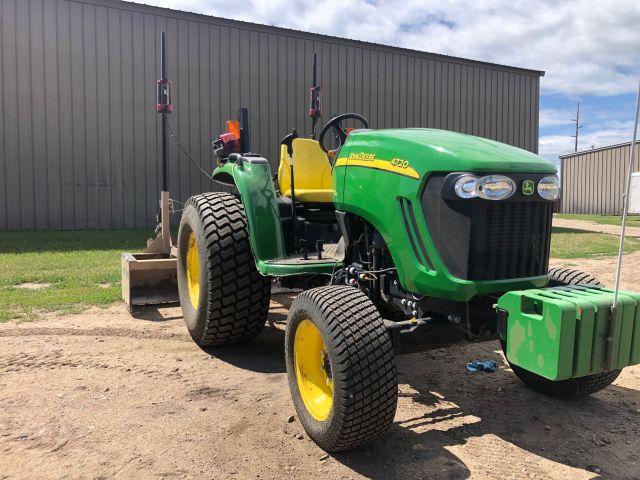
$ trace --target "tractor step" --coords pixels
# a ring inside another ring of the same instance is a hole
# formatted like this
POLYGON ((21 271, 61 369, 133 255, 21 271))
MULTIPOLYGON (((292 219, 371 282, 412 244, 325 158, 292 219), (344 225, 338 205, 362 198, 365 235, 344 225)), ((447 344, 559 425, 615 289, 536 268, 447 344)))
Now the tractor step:
POLYGON ((505 294, 498 300, 498 329, 502 339, 506 341, 506 355, 509 362, 550 380, 561 380, 609 371, 640 363, 640 293, 620 292, 617 311, 612 311, 614 292, 609 289, 587 286, 563 286, 550 288, 513 291, 505 294))
POLYGON ((306 259, 301 255, 294 256, 273 260, 269 260, 265 261, 266 264, 273 265, 308 265, 312 264, 325 265, 333 265, 337 262, 332 258, 328 259, 328 258, 317 259, 317 258, 310 255, 306 259))
POLYGON ((273 260, 259 261, 258 266, 259 271, 264 275, 279 276, 296 275, 300 274, 300 267, 304 265, 304 270, 305 274, 326 274, 331 275, 335 269, 342 264, 333 259, 319 259, 311 257, 304 259, 301 255, 273 260))
POLYGON ((334 270, 340 266, 342 263, 334 258, 337 251, 337 244, 324 244, 321 258, 318 258, 317 252, 310 252, 306 255, 299 253, 286 257, 270 260, 259 261, 258 264, 259 271, 264 275, 283 276, 295 274, 299 274, 301 265, 305 267, 305 274, 332 274, 334 270))

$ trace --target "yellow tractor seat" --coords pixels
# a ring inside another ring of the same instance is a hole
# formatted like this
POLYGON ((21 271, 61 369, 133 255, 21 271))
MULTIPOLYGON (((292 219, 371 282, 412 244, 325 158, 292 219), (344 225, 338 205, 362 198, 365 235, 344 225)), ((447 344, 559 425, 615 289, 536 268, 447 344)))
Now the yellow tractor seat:
MULTIPOLYGON (((305 138, 297 138, 292 141, 294 169, 295 197, 296 201, 314 203, 329 203, 333 201, 333 193, 332 170, 326 153, 322 150, 317 141, 305 138)), ((278 182, 280 191, 284 196, 291 197, 291 177, 290 173, 291 163, 291 158, 288 153, 286 145, 281 145, 281 154, 278 172, 278 182)))

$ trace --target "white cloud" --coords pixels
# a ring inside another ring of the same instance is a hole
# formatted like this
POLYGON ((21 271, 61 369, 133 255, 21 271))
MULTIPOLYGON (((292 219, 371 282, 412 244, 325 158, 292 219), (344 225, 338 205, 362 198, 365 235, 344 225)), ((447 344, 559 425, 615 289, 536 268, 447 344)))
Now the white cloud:
POLYGON ((573 151, 573 139, 566 135, 548 135, 544 136, 541 136, 539 140, 539 154, 548 158, 555 158, 563 154, 573 151))
POLYGON ((631 121, 621 125, 610 124, 604 129, 586 133, 579 138, 579 150, 585 150, 593 147, 597 148, 631 141, 632 133, 632 123, 631 121))
POLYGON ((139 2, 237 19, 321 33, 536 69, 546 70, 547 74, 542 83, 543 91, 571 95, 610 95, 634 91, 640 70, 640 57, 637 52, 640 41, 640 3, 635 0, 617 0, 613 2, 598 0, 544 1, 508 0, 480 1, 473 2, 448 0, 269 0, 239 0, 232 2, 217 0, 148 0, 139 2))
MULTIPOLYGON (((579 151, 627 142, 631 141, 632 131, 632 121, 627 122, 614 122, 607 124, 605 128, 589 132, 581 133, 579 137, 578 150, 579 151)), ((575 143, 575 139, 568 134, 564 135, 553 134, 541 136, 539 140, 539 154, 549 159, 556 159, 560 155, 570 153, 574 151, 575 143)))
POLYGON ((562 109, 548 108, 544 108, 540 110, 539 117, 540 127, 560 126, 573 124, 572 118, 575 118, 576 110, 566 108, 562 109))
MULTIPOLYGON (((631 140, 633 130, 632 111, 622 111, 606 105, 595 106, 589 103, 581 104, 580 123, 583 127, 579 132, 578 150, 583 150, 627 142, 631 140)), ((575 147, 575 139, 571 137, 574 133, 575 124, 570 120, 576 116, 574 108, 540 109, 540 123, 543 132, 539 141, 539 153, 550 159, 556 158, 560 155, 573 152, 575 147)))

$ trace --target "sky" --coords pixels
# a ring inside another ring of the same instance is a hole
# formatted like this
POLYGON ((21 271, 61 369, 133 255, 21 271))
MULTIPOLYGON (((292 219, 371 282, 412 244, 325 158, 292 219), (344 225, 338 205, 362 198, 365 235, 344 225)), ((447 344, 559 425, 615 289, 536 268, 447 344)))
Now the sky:
POLYGON ((640 3, 636 0, 529 1, 513 0, 477 0, 473 2, 444 0, 295 0, 140 0, 141 3, 324 34, 545 71, 541 84, 539 153, 547 158, 557 160, 558 155, 573 151, 576 103, 581 102, 579 150, 630 141, 640 72, 640 3))

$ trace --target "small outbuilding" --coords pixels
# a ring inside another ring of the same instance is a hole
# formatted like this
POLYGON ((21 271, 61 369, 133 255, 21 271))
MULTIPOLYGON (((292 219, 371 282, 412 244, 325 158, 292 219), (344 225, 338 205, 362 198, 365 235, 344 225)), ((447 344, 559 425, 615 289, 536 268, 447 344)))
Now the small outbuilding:
MULTIPOLYGON (((630 152, 631 142, 587 150, 560 156, 562 177, 562 192, 561 213, 580 214, 618 215, 622 212, 623 204, 622 197, 624 190, 630 152)), ((633 169, 634 173, 640 171, 640 142, 636 142, 633 169)))

